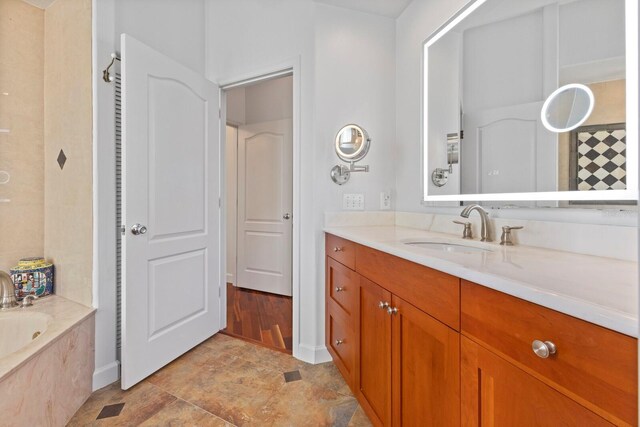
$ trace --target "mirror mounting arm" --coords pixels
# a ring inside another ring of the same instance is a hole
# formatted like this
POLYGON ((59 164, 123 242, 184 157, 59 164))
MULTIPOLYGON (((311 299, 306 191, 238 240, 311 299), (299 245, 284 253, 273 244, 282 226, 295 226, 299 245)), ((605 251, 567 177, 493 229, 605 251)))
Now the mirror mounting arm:
POLYGON ((341 167, 343 171, 354 172, 369 172, 369 165, 365 165, 359 166, 355 165, 355 162, 351 162, 350 161, 349 166, 341 165, 341 167))

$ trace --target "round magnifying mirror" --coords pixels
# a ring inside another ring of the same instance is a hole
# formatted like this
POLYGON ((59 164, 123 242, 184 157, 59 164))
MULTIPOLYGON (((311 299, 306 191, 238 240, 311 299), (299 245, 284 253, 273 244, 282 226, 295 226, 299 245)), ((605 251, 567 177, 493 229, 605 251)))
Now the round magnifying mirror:
POLYGON ((339 130, 335 139, 335 149, 337 154, 340 159, 346 162, 357 162, 365 157, 369 149, 370 143, 370 139, 366 131, 358 125, 352 124, 348 124, 339 130))
POLYGON ((587 120, 594 108, 594 95, 590 88, 581 84, 568 84, 557 89, 547 98, 543 105, 541 113, 541 118, 544 125, 548 130, 558 133, 570 131, 578 127, 587 120))

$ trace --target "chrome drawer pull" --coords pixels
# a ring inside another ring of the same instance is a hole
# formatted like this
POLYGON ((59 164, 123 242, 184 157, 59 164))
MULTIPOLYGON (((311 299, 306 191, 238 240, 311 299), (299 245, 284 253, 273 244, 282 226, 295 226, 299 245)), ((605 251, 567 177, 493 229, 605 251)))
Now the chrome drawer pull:
POLYGON ((390 304, 389 303, 384 301, 380 301, 378 306, 379 306, 380 309, 384 309, 383 310, 388 308, 390 304))
POLYGON ((340 292, 345 291, 345 288, 343 287, 335 287, 335 292, 340 292))
POLYGON ((550 341, 546 341, 534 340, 532 344, 532 348, 534 352, 538 357, 543 358, 547 358, 551 355, 556 354, 557 349, 555 344, 550 341))
POLYGON ((340 252, 344 250, 343 247, 334 247, 333 250, 335 252, 340 252))
POLYGON ((388 307, 387 309, 387 313, 390 315, 396 315, 399 311, 397 307, 388 307))
POLYGON ((335 341, 335 345, 338 346, 342 345, 345 342, 343 341, 345 340, 339 339, 335 341))

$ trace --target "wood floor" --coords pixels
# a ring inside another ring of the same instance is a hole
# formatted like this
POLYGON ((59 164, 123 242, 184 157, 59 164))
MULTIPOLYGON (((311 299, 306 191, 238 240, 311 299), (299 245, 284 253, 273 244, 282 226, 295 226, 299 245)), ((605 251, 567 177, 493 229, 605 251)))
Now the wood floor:
POLYGON ((292 350, 292 298, 284 296, 235 287, 227 282, 227 328, 222 331, 223 333, 290 354, 292 350))

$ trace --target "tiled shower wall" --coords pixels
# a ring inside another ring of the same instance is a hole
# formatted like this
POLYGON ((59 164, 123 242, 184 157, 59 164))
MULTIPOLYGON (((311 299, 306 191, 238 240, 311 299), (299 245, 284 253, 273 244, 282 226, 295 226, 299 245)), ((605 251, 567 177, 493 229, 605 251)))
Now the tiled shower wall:
POLYGON ((44 142, 43 137, 44 107, 43 103, 44 93, 44 11, 19 0, 0 0, 0 128, 9 131, 0 133, 0 182, 9 181, 0 185, 0 199, 9 201, 0 201, 0 270, 7 271, 21 258, 29 256, 39 256, 43 255, 44 229, 44 142))
POLYGON ((91 0, 57 0, 45 10, 44 52, 45 59, 44 78, 45 100, 45 205, 44 255, 54 263, 56 268, 56 293, 62 296, 88 306, 92 304, 92 76, 91 0))

